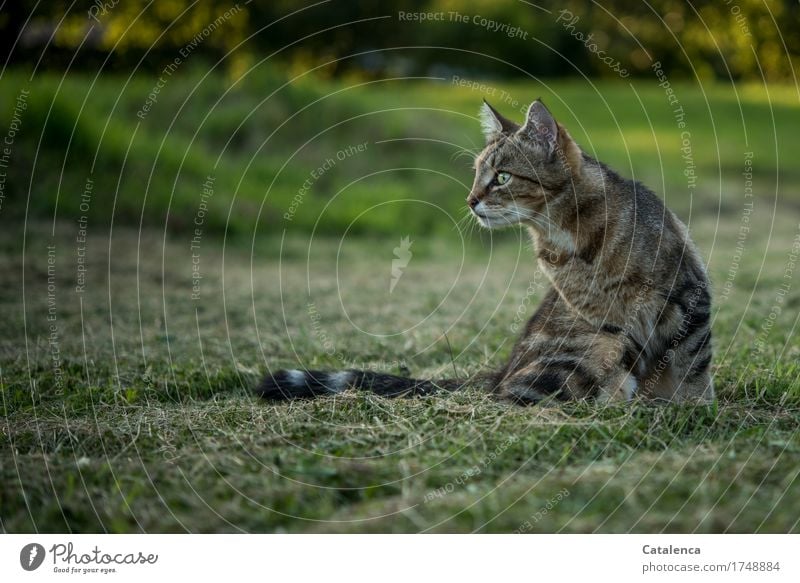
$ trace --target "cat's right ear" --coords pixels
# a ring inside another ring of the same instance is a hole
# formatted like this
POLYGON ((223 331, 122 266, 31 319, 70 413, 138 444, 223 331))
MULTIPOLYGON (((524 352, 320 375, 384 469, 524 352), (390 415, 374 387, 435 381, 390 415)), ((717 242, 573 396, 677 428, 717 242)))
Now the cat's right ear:
POLYGON ((479 112, 482 128, 487 144, 491 143, 499 138, 503 134, 507 135, 512 133, 519 129, 518 125, 504 117, 492 107, 489 103, 484 100, 479 112))
POLYGON ((550 112, 540 99, 536 99, 529 107, 526 117, 526 121, 521 131, 526 134, 529 138, 537 141, 541 143, 551 152, 555 150, 558 144, 558 125, 550 112))

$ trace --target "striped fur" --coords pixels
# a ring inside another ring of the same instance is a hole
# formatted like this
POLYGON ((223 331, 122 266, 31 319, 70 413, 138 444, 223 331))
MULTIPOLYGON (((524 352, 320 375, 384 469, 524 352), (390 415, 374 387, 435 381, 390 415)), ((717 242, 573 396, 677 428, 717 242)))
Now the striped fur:
POLYGON ((706 270, 685 226, 652 191, 639 183, 624 178, 583 152, 539 100, 530 106, 524 125, 518 127, 485 104, 481 116, 499 118, 494 124, 484 120, 488 145, 476 160, 476 178, 468 202, 480 222, 488 228, 508 224, 526 225, 536 246, 539 266, 553 285, 517 343, 509 360, 493 386, 497 394, 521 402, 536 402, 544 398, 569 399, 593 397, 603 400, 626 400, 635 395, 671 401, 710 402, 714 395, 711 374, 710 290, 706 270), (496 176, 507 172, 512 178, 498 186, 496 176))
MULTIPOLYGON (((537 252, 538 264, 552 285, 518 340, 507 363, 490 375, 468 381, 483 387, 499 397, 520 404, 592 398, 602 402, 629 400, 635 396, 677 402, 709 403, 714 397, 710 368, 712 353, 710 322, 711 296, 706 270, 685 226, 649 188, 624 178, 582 151, 562 126, 556 122, 540 100, 530 106, 524 125, 516 125, 485 103, 480 114, 488 145, 475 160, 476 177, 467 201, 478 221, 487 229, 519 224, 528 228, 537 252)), ((279 371, 266 378, 257 392, 265 398, 276 400, 334 395, 348 389, 369 390, 383 396, 426 395, 438 390, 457 390, 468 383, 463 380, 425 381, 365 371, 321 372, 323 371, 279 371)))

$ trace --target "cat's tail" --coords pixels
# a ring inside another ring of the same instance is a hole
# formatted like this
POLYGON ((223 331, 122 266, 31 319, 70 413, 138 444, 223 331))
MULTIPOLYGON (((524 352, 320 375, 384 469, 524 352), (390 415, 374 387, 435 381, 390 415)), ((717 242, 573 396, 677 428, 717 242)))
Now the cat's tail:
POLYGON ((442 391, 451 392, 470 386, 481 386, 487 384, 488 379, 481 376, 465 379, 424 380, 407 378, 373 371, 349 370, 333 372, 294 369, 277 371, 273 373, 268 373, 256 391, 259 396, 268 400, 276 401, 294 399, 308 399, 328 395, 335 395, 349 389, 369 391, 384 397, 423 396, 442 391))

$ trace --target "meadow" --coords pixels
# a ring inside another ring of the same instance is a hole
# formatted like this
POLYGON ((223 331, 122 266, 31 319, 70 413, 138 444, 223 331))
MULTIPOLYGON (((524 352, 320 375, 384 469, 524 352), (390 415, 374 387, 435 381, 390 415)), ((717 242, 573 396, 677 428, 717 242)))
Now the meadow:
POLYGON ((169 233, 192 232, 204 182, 212 175, 216 192, 225 194, 209 200, 203 230, 247 239, 292 232, 398 235, 403 228, 404 199, 424 200, 412 208, 419 232, 449 235, 452 227, 442 215, 461 218, 464 192, 471 183, 471 155, 482 146, 476 114, 483 97, 512 119, 521 119, 528 103, 540 96, 586 151, 620 171, 651 186, 687 221, 701 215, 740 212, 745 169, 758 179, 758 195, 767 205, 798 204, 799 173, 792 154, 800 145, 796 128, 798 95, 791 86, 714 84, 695 86, 653 76, 652 81, 536 81, 508 83, 450 77, 328 80, 310 71, 295 74, 262 65, 243 78, 232 80, 215 71, 181 70, 157 89, 151 76, 108 78, 80 73, 34 77, 18 70, 6 74, 0 90, 0 122, 9 127, 20 91, 28 91, 19 134, 12 147, 12 168, 5 189, 7 218, 35 216, 72 222, 85 213, 95 222, 164 226, 169 233), (88 181, 97 193, 86 213, 79 208, 88 181))
POLYGON ((0 530, 14 532, 795 532, 800 531, 800 384, 796 264, 800 250, 800 171, 793 159, 800 142, 796 91, 786 86, 671 84, 684 119, 659 81, 489 83, 481 89, 449 79, 338 80, 264 70, 240 80, 190 70, 166 83, 145 113, 152 78, 27 76, 15 70, 2 86, 1 131, 9 127, 20 88, 30 92, 13 145, 0 213, 0 307, 0 530), (554 407, 513 408, 474 391, 417 399, 386 400, 358 392, 310 402, 271 405, 252 398, 251 389, 267 369, 360 367, 425 377, 468 375, 500 362, 546 287, 523 232, 483 233, 461 219, 472 176, 470 153, 482 145, 475 111, 484 96, 511 117, 540 95, 588 152, 653 187, 688 224, 708 263, 714 285, 715 380, 719 399, 712 407, 570 404, 554 407), (390 280, 395 247, 407 235, 413 255, 391 293, 390 280))

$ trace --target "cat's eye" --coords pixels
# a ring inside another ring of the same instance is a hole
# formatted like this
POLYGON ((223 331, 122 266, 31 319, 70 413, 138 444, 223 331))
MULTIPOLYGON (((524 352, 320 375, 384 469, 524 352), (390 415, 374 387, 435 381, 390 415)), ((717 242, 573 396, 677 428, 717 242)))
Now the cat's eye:
POLYGON ((508 183, 511 178, 511 174, 507 172, 499 172, 496 176, 495 180, 496 180, 497 184, 502 185, 508 183))

